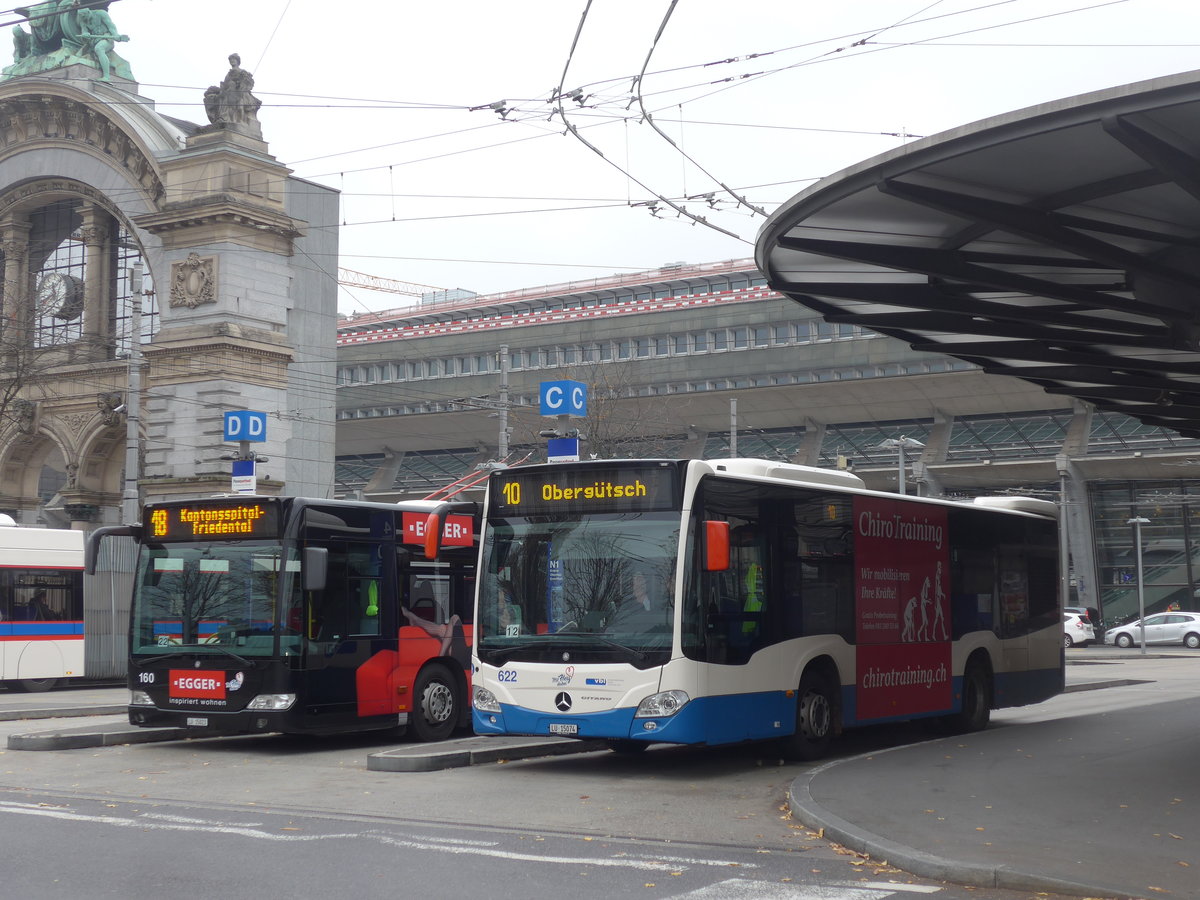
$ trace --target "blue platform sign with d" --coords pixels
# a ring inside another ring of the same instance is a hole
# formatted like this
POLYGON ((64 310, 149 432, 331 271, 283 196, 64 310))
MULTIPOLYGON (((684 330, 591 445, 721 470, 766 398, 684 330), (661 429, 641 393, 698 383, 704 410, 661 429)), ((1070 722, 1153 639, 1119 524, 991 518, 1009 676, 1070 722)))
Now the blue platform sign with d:
POLYGON ((540 383, 540 412, 542 416, 557 416, 564 415, 582 417, 587 416, 587 387, 583 382, 563 380, 562 381, 544 382, 540 383))
POLYGON ((239 442, 266 442, 266 422, 267 416, 266 412, 248 411, 226 411, 224 415, 224 441, 239 442))

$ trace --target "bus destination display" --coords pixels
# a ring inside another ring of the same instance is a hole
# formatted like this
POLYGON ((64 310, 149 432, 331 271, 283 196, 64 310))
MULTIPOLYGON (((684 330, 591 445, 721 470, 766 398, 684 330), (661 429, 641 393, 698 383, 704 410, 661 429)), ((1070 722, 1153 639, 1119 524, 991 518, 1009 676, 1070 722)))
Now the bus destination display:
POLYGON ((274 538, 278 537, 278 508, 273 502, 241 500, 217 504, 210 503, 185 505, 153 506, 147 508, 146 528, 148 538, 159 541, 175 541, 274 538))
POLYGON ((649 467, 575 467, 524 472, 509 470, 492 476, 491 510, 498 515, 528 515, 593 512, 632 512, 673 509, 677 507, 676 469, 670 465, 649 467))

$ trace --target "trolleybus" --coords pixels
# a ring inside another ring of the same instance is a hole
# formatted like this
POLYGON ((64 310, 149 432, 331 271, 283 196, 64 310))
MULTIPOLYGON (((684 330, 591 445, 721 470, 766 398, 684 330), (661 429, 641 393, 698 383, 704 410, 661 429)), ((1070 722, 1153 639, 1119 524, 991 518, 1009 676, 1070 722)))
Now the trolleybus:
POLYGON ((560 735, 609 741, 617 751, 641 750, 653 742, 710 745, 779 738, 791 758, 818 758, 836 733, 845 727, 923 717, 962 731, 986 728, 991 709, 1038 702, 1063 690, 1064 666, 1059 613, 1056 509, 1051 502, 1009 497, 957 502, 870 491, 851 473, 749 459, 574 462, 511 468, 491 474, 483 517, 474 650, 473 727, 478 734, 560 735))
POLYGON ((85 668, 82 576, 84 565, 84 535, 79 531, 15 526, 11 517, 4 516, 0 525, 0 678, 11 688, 26 691, 51 690, 61 679, 83 677, 85 668))
POLYGON ((139 546, 131 609, 129 656, 130 723, 150 727, 173 726, 215 734, 276 732, 325 733, 405 727, 420 740, 439 740, 469 722, 469 664, 476 550, 474 503, 442 504, 440 553, 435 561, 424 557, 424 529, 433 503, 417 501, 397 504, 247 496, 148 504, 141 525, 104 528, 94 533, 90 550, 108 534, 129 534, 139 546))

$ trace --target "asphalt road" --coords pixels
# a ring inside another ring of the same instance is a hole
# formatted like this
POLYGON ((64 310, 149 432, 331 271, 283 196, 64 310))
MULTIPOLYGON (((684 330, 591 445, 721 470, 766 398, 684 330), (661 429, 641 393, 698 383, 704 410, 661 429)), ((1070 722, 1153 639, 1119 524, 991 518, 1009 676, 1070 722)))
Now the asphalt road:
MULTIPOLYGON (((374 897, 381 878, 395 886, 407 871, 421 875, 421 896, 452 896, 466 884, 486 896, 548 897, 567 890, 580 896, 773 897, 790 900, 883 900, 927 890, 946 900, 1026 900, 1055 887, 1098 897, 1194 897, 1197 795, 1189 782, 1174 775, 1186 767, 1200 692, 1200 653, 1161 658, 1095 648, 1069 651, 1068 693, 1045 704, 996 714, 993 727, 980 735, 932 741, 917 726, 865 729, 845 735, 833 759, 818 765, 781 764, 760 746, 719 751, 659 748, 634 759, 605 752, 518 760, 415 774, 371 771, 367 759, 396 745, 376 736, 313 740, 274 736, 210 739, 44 752, 0 750, 0 831, 30 851, 40 842, 73 847, 60 879, 25 897, 94 895, 105 871, 126 888, 152 882, 119 882, 125 868, 159 877, 159 868, 205 874, 177 884, 173 895, 254 896, 264 890, 263 860, 278 858, 292 879, 290 835, 326 836, 299 842, 314 891, 324 892, 326 879, 374 897), (685 874, 660 877, 638 867, 653 855, 685 874), (696 862, 683 869, 685 859, 727 861, 726 869, 696 862), (454 850, 453 841, 494 850, 454 850), (388 843, 386 866, 379 863, 379 844, 388 843), (104 834, 126 834, 117 845, 104 834)), ((99 706, 124 700, 121 690, 83 688, 37 696, 0 693, 0 712, 24 705, 27 713, 51 700, 99 706)), ((78 729, 82 720, 0 721, 0 740, 35 729, 78 729)), ((21 853, 5 857, 12 877, 44 875, 44 858, 21 853)), ((121 729, 124 716, 92 716, 83 727, 121 729)), ((116 891, 127 898, 156 892, 116 891)))

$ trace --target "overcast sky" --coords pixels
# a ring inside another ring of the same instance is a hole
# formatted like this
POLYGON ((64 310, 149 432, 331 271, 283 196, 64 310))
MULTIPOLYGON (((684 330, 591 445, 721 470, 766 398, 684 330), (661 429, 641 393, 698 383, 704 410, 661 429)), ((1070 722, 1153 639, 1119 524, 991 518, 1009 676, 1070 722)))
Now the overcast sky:
MULTIPOLYGON (((813 181, 911 140, 1024 106, 1200 67, 1200 4, 1193 0, 841 0, 528 0, 415 3, 384 0, 114 0, 109 13, 131 40, 118 46, 146 95, 166 114, 203 123, 202 90, 224 77, 232 51, 255 76, 262 128, 272 154, 297 175, 342 190, 341 267, 406 282, 489 293, 653 268, 672 262, 697 263, 749 258, 762 217, 813 181), (716 226, 697 223, 659 197, 716 226)), ((405 296, 356 289, 340 293, 342 312, 401 307, 405 296)))

